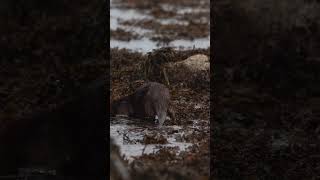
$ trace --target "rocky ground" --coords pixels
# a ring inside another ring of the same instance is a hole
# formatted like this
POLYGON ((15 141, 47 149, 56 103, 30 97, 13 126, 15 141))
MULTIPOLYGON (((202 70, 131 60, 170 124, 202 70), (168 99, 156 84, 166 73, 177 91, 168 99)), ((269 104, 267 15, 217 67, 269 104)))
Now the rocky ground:
POLYGON ((167 0, 153 1, 135 1, 113 0, 110 5, 111 39, 111 101, 131 93, 146 81, 154 81, 163 83, 169 88, 171 96, 170 108, 175 112, 175 118, 170 117, 160 130, 148 121, 119 117, 112 119, 110 126, 110 134, 115 146, 119 146, 118 155, 114 150, 111 155, 112 159, 122 159, 121 167, 114 164, 111 179, 152 179, 209 179, 209 130, 210 126, 209 117, 210 98, 209 94, 210 82, 209 74, 210 60, 210 39, 209 28, 210 22, 209 11, 209 1, 203 0, 196 2, 186 0, 174 1, 167 0))
MULTIPOLYGON (((154 62, 161 63, 161 59, 166 59, 166 63, 162 64, 167 68, 169 82, 168 86, 171 94, 171 107, 175 113, 175 119, 166 120, 164 127, 161 129, 156 128, 152 123, 144 122, 140 120, 131 120, 131 123, 124 123, 122 118, 113 119, 110 126, 111 136, 120 146, 121 155, 123 153, 126 161, 124 163, 129 170, 132 179, 137 179, 145 178, 168 179, 199 179, 209 179, 209 129, 210 125, 209 120, 209 65, 205 70, 207 78, 197 83, 190 83, 196 80, 196 75, 203 76, 200 71, 194 72, 189 74, 190 78, 186 79, 184 74, 170 72, 170 67, 165 65, 181 62, 191 56, 197 54, 202 54, 205 56, 210 57, 209 49, 200 49, 181 51, 176 51, 170 48, 162 48, 152 52, 154 62), (143 154, 136 153, 143 150, 143 154), (123 130, 124 128, 124 133, 118 133, 123 130), (154 57, 158 55, 162 56, 154 57)), ((157 81, 166 84, 166 79, 156 79, 160 76, 153 76, 153 72, 146 77, 146 62, 148 62, 148 55, 121 49, 115 48, 111 50, 111 100, 130 94, 146 80, 157 81)), ((187 66, 180 66, 186 71, 189 70, 187 66)), ((155 66, 152 72, 160 71, 155 66)), ((208 64, 210 59, 207 59, 208 64)))

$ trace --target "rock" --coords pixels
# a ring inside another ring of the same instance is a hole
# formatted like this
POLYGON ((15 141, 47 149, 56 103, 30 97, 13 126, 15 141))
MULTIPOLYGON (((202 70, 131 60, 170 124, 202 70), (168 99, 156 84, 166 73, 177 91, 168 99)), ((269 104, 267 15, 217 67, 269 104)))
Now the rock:
POLYGON ((196 54, 184 60, 176 62, 167 63, 165 67, 167 71, 169 82, 179 83, 187 84, 185 85, 195 87, 208 88, 209 87, 210 77, 210 62, 208 56, 207 56, 203 54, 196 54))
POLYGON ((175 63, 176 66, 183 66, 187 68, 192 72, 197 73, 195 72, 204 71, 209 71, 210 69, 210 64, 208 56, 201 54, 197 54, 192 56, 182 61, 175 63))

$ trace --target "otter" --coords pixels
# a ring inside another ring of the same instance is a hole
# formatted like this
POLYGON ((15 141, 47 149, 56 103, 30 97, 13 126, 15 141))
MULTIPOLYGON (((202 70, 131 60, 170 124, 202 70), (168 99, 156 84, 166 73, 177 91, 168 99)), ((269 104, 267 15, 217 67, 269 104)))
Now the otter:
POLYGON ((129 117, 142 118, 152 117, 159 126, 162 126, 167 116, 168 108, 170 100, 170 96, 169 89, 164 85, 160 83, 154 82, 147 82, 136 90, 135 92, 127 96, 121 98, 111 103, 111 116, 118 115, 124 115, 129 117))

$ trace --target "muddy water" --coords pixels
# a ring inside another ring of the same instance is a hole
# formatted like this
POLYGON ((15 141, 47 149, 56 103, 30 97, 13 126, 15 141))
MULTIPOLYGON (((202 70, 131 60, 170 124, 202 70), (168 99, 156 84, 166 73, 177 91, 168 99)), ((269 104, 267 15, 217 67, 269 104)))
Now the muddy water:
MULTIPOLYGON (((203 38, 196 38, 193 40, 189 40, 177 39, 173 41, 168 44, 160 44, 155 41, 150 40, 149 35, 151 33, 153 33, 153 31, 142 28, 136 26, 132 26, 124 25, 119 24, 120 21, 135 20, 150 19, 154 18, 148 14, 148 10, 140 11, 133 9, 121 9, 121 4, 117 3, 112 0, 110 3, 110 29, 113 30, 120 28, 136 33, 142 36, 144 38, 137 40, 123 41, 110 38, 110 47, 113 48, 117 47, 120 48, 124 48, 139 52, 146 53, 164 46, 168 46, 173 47, 179 49, 206 48, 210 47, 210 36, 203 38)), ((178 8, 174 6, 166 4, 162 4, 168 9, 177 9, 177 13, 179 14, 197 12, 208 11, 208 9, 202 9, 183 7, 178 8)), ((158 22, 162 24, 187 24, 187 21, 180 20, 173 18, 163 18, 159 19, 154 19, 158 22)))

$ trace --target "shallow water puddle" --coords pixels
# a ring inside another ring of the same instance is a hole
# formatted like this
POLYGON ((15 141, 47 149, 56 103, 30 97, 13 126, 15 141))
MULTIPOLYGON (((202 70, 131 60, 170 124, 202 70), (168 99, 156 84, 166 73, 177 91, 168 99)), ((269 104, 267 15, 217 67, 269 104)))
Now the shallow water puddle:
MULTIPOLYGON (((116 47, 120 48, 124 48, 143 53, 146 53, 152 51, 153 49, 157 49, 161 46, 154 41, 149 40, 151 39, 145 37, 139 40, 123 41, 111 39, 110 42, 110 47, 112 48, 116 48, 116 47)), ((183 49, 202 48, 208 48, 210 45, 210 38, 199 38, 192 41, 188 40, 184 40, 180 39, 181 40, 175 40, 171 42, 167 46, 173 47, 176 49, 185 50, 183 49)))
MULTIPOLYGON (((137 124, 131 123, 125 119, 117 118, 117 120, 113 120, 110 125, 110 135, 114 140, 116 144, 120 147, 120 152, 123 157, 130 162, 134 161, 134 157, 138 157, 144 154, 150 154, 158 152, 162 148, 166 147, 170 147, 174 148, 177 155, 181 152, 186 151, 194 144, 185 142, 183 138, 184 134, 189 134, 196 130, 194 126, 184 127, 175 125, 173 126, 164 126, 161 128, 151 125, 147 125, 137 124), (151 137, 150 136, 162 137, 164 141, 158 144, 154 143, 147 143, 144 140, 145 137, 151 137)), ((202 127, 196 127, 200 129, 202 127)))
POLYGON ((112 48, 116 48, 116 47, 120 48, 124 48, 139 52, 144 53, 146 53, 152 51, 153 49, 157 49, 158 47, 156 42, 152 41, 148 38, 143 38, 139 40, 123 41, 111 39, 110 42, 110 47, 112 48))

